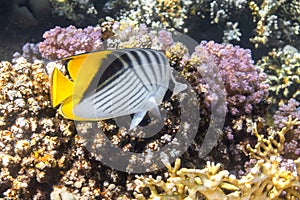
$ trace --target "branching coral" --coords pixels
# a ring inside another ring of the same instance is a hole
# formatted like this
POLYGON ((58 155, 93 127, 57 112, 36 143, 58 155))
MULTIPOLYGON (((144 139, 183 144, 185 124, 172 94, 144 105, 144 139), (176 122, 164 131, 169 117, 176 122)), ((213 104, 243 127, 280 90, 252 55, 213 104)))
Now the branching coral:
POLYGON ((73 181, 81 181, 80 184, 73 184, 79 189, 84 188, 81 194, 77 194, 78 198, 86 196, 100 196, 100 191, 99 185, 95 185, 95 178, 90 174, 77 172, 85 166, 84 159, 85 153, 77 139, 72 146, 71 143, 75 133, 74 125, 72 121, 61 119, 50 105, 48 76, 42 61, 36 60, 32 63, 27 62, 24 58, 20 57, 12 64, 8 62, 0 62, 0 110, 1 114, 0 121, 0 198, 15 199, 49 199, 53 184, 54 185, 64 186, 70 190, 74 188, 68 185, 69 179, 73 181), (62 178, 64 173, 68 174, 68 178, 62 178))
POLYGON ((94 6, 94 2, 91 0, 48 0, 50 1, 51 11, 61 17, 63 17, 69 20, 71 20, 78 25, 79 25, 91 19, 96 19, 96 17, 97 11, 94 6))
POLYGON ((43 58, 54 60, 62 58, 81 53, 94 51, 96 50, 100 50, 102 46, 102 40, 101 35, 102 37, 101 28, 99 27, 92 27, 90 26, 84 29, 78 29, 74 26, 70 26, 66 28, 62 28, 57 26, 57 27, 45 32, 43 36, 45 40, 39 44, 39 50, 43 58))
MULTIPOLYGON (((224 84, 226 90, 228 111, 231 115, 236 116, 253 113, 258 104, 262 102, 267 96, 268 92, 268 86, 262 83, 266 78, 264 73, 260 72, 260 70, 254 66, 253 61, 251 58, 250 50, 248 50, 235 46, 228 44, 218 44, 212 41, 208 42, 201 42, 199 46, 196 47, 194 52, 191 58, 191 65, 196 65, 193 67, 197 67, 197 63, 203 62, 202 60, 196 61, 201 58, 202 52, 206 51, 208 55, 207 56, 212 58, 214 62, 218 67, 220 76, 224 84)), ((194 72, 195 76, 200 76, 201 76, 201 72, 200 71, 194 72)), ((195 78, 195 79, 199 81, 198 77, 195 78)), ((190 68, 186 70, 191 71, 190 68)))
POLYGON ((269 96, 272 102, 272 104, 269 109, 269 113, 273 114, 281 104, 286 103, 290 98, 299 99, 300 97, 300 91, 299 87, 300 83, 299 76, 300 78, 300 54, 297 49, 287 44, 283 49, 274 49, 266 56, 262 57, 262 59, 258 61, 256 65, 264 71, 267 75, 266 79, 266 83, 269 84, 269 96))
POLYGON ((251 158, 262 159, 266 161, 270 161, 270 156, 279 156, 281 152, 282 153, 284 146, 286 134, 295 126, 299 126, 300 122, 297 118, 293 120, 291 116, 290 116, 287 122, 282 122, 286 125, 278 132, 274 131, 271 128, 268 134, 269 134, 267 138, 264 138, 264 136, 258 133, 256 125, 254 125, 253 129, 253 133, 257 138, 257 143, 253 149, 250 145, 249 143, 246 148, 250 151, 249 155, 251 158))
MULTIPOLYGON (((288 121, 289 117, 291 116, 291 117, 300 119, 300 112, 299 107, 300 103, 294 99, 290 99, 287 104, 282 104, 279 108, 275 113, 273 117, 274 121, 274 128, 276 129, 280 129, 284 127, 285 126, 284 122, 288 121)), ((284 148, 284 157, 286 158, 290 158, 295 159, 299 157, 300 153, 300 127, 299 125, 294 127, 292 131, 289 132, 286 136, 286 140, 284 148)))
POLYGON ((126 2, 121 5, 122 9, 120 9, 120 5, 115 0, 111 0, 106 3, 105 8, 107 12, 114 13, 117 20, 131 20, 139 24, 144 23, 152 27, 161 28, 163 27, 175 29, 174 28, 180 29, 183 28, 183 25, 187 16, 189 8, 193 1, 172 0, 168 0, 164 1, 160 0, 150 1, 144 1, 130 0, 126 2))
POLYGON ((136 190, 134 194, 137 199, 145 199, 141 188, 148 187, 151 193, 149 199, 160 199, 171 198, 191 200, 199 198, 201 195, 208 199, 278 199, 282 193, 291 198, 299 197, 300 177, 300 158, 294 161, 295 171, 290 171, 280 167, 281 159, 278 154, 282 151, 286 133, 291 130, 293 126, 300 124, 298 119, 289 118, 284 127, 279 132, 272 132, 266 139, 258 133, 256 127, 254 127, 254 133, 258 139, 257 145, 253 148, 247 146, 250 151, 250 157, 257 158, 257 162, 248 174, 238 179, 227 171, 221 169, 221 165, 208 162, 204 169, 194 169, 180 168, 180 159, 176 160, 174 168, 171 167, 170 164, 166 164, 170 177, 165 181, 159 176, 154 179, 153 177, 137 176, 136 182, 137 186, 136 190), (279 136, 279 142, 275 141, 274 136, 279 136))
POLYGON ((257 21, 257 25, 256 29, 257 35, 250 41, 254 42, 256 47, 260 45, 265 45, 273 47, 276 46, 282 46, 286 44, 298 43, 299 37, 300 20, 299 19, 300 8, 300 4, 298 0, 290 0, 292 1, 284 0, 264 0, 261 5, 257 5, 254 0, 249 3, 249 7, 250 7, 254 16, 254 20, 257 21))
POLYGON ((22 54, 19 52, 15 52, 13 56, 15 58, 11 61, 14 63, 18 58, 22 57, 26 59, 27 61, 32 62, 35 60, 41 59, 41 56, 39 51, 38 44, 28 43, 26 43, 22 48, 22 54))
POLYGON ((224 31, 223 42, 228 43, 233 40, 240 41, 240 38, 242 34, 241 33, 239 28, 238 27, 238 22, 233 23, 231 22, 227 22, 226 25, 226 29, 224 31))

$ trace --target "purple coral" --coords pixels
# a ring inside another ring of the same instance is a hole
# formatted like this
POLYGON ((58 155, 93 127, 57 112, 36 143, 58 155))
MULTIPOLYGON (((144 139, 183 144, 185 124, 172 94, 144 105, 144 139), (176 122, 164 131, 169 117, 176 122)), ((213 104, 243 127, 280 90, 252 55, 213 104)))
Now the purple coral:
POLYGON ((12 62, 15 63, 16 63, 18 58, 22 57, 26 59, 27 61, 32 62, 41 58, 40 52, 39 51, 38 44, 30 43, 26 43, 22 48, 22 54, 18 52, 15 52, 13 56, 14 57, 12 62))
POLYGON ((235 116, 240 116, 244 114, 251 114, 256 106, 266 98, 268 94, 268 85, 261 83, 266 79, 265 74, 261 72, 254 66, 253 61, 251 57, 251 51, 248 49, 243 49, 238 46, 234 46, 230 44, 218 44, 212 41, 209 42, 203 41, 195 49, 195 54, 201 55, 203 51, 206 51, 208 55, 207 56, 211 57, 215 63, 218 67, 220 75, 223 81, 227 94, 227 99, 226 99, 229 112, 235 116))
POLYGON ((228 158, 228 163, 233 162, 232 170, 237 170, 236 174, 242 174, 237 168, 237 166, 243 166, 243 163, 247 158, 241 150, 233 150, 236 149, 244 149, 245 144, 253 143, 251 139, 252 120, 266 111, 265 101, 268 94, 268 85, 264 84, 265 74, 261 72, 254 66, 250 50, 244 49, 238 46, 234 46, 230 44, 219 44, 212 41, 203 41, 195 48, 195 52, 191 56, 190 62, 184 70, 192 72, 188 80, 191 80, 195 90, 203 100, 201 106, 205 105, 204 108, 211 105, 215 101, 215 105, 219 106, 215 121, 222 118, 221 112, 226 106, 227 114, 223 129, 224 137, 223 139, 224 143, 220 142, 217 144, 223 151, 218 151, 217 156, 223 155, 228 158), (222 98, 227 102, 223 104, 222 98))
MULTIPOLYGON (((297 118, 300 119, 300 112, 299 108, 300 102, 299 102, 295 100, 296 99, 290 98, 287 104, 282 104, 279 108, 275 113, 273 117, 274 123, 274 128, 278 130, 282 129, 285 125, 284 122, 287 122, 290 115, 293 119, 297 118)), ((287 133, 285 145, 284 149, 285 157, 290 158, 298 158, 300 154, 300 126, 296 126, 288 133, 287 133)))
POLYGON ((162 49, 165 50, 166 48, 171 46, 174 42, 172 35, 172 33, 164 30, 160 30, 158 33, 158 40, 162 45, 162 49))
POLYGON ((95 27, 89 26, 84 29, 78 29, 74 26, 70 26, 66 28, 62 28, 57 26, 50 30, 45 32, 43 36, 45 40, 39 44, 39 50, 42 56, 47 59, 53 60, 62 58, 81 53, 94 51, 101 49, 102 43, 101 36, 102 36, 100 27, 95 27))
MULTIPOLYGON (((284 127, 286 125, 282 122, 284 122, 288 121, 288 117, 290 116, 294 119, 296 118, 300 119, 300 112, 299 105, 300 107, 300 102, 296 101, 296 100, 292 98, 290 98, 287 104, 282 104, 277 111, 276 110, 274 117, 273 115, 274 125, 276 129, 280 129, 284 127)), ((299 133, 300 135, 300 127, 298 127, 298 129, 297 133, 299 133)))

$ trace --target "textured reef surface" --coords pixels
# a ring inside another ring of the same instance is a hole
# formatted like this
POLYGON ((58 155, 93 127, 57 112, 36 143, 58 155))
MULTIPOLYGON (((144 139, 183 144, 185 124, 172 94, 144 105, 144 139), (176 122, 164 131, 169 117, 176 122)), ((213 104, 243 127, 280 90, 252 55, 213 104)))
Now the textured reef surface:
POLYGON ((0 199, 62 199, 184 199, 188 200, 201 199, 279 199, 300 200, 300 10, 300 4, 298 0, 159 0, 108 0, 104 1, 88 0, 16 0, 0 2, 0 25, 6 28, 1 32, 0 74, 0 199), (93 123, 79 123, 59 115, 58 109, 52 107, 50 99, 51 87, 49 79, 54 68, 58 68, 64 75, 69 76, 61 58, 106 49, 122 49, 126 48, 149 48, 161 51, 168 58, 170 65, 190 87, 190 94, 186 91, 175 95, 167 93, 159 108, 166 113, 162 120, 150 120, 145 118, 140 126, 130 131, 127 124, 120 125, 117 119, 108 119, 93 123), (145 155, 141 159, 131 155, 124 171, 119 170, 102 161, 107 155, 121 160, 123 154, 111 152, 105 143, 106 139, 121 151, 145 155), (162 152, 167 145, 175 146, 169 157, 163 156, 164 167, 160 167, 150 161, 155 159, 156 152, 162 152), (143 137, 146 125, 163 127, 150 137, 143 137), (143 162, 149 171, 135 174, 136 166, 143 162), (212 133, 216 143, 206 141, 206 133, 212 133), (201 116, 184 113, 184 109, 192 109, 201 116), (191 143, 185 144, 191 133, 196 133, 191 143), (189 146, 183 153, 179 151, 184 144, 189 146), (188 37, 180 39, 178 31, 188 37), (203 144, 211 150, 204 153, 203 144), (192 46, 187 38, 193 38, 192 46), (188 102, 185 108, 180 102, 188 102), (194 100, 189 94, 196 95, 194 100), (216 128, 211 132, 211 125, 216 128))

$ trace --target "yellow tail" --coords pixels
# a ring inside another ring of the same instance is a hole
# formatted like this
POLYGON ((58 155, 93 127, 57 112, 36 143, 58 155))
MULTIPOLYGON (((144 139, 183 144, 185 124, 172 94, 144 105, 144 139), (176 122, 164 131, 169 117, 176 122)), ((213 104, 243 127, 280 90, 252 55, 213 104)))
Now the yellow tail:
POLYGON ((52 106, 55 107, 60 104, 66 99, 72 95, 74 86, 74 83, 63 75, 57 68, 54 68, 50 81, 51 85, 50 86, 50 90, 52 106))

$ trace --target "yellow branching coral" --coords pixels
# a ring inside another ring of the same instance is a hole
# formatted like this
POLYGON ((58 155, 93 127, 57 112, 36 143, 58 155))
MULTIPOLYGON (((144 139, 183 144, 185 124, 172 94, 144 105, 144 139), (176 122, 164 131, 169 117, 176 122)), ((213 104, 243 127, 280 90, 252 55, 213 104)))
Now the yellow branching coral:
POLYGON ((245 147, 250 151, 249 156, 252 158, 259 159, 263 159, 267 161, 270 160, 271 155, 272 156, 279 156, 283 149, 285 140, 285 135, 292 127, 296 125, 300 125, 300 121, 296 118, 297 119, 292 120, 291 116, 290 116, 288 121, 283 123, 286 125, 281 130, 277 132, 272 130, 269 131, 269 135, 268 138, 264 138, 264 136, 259 134, 257 130, 256 124, 254 124, 253 133, 257 138, 258 139, 257 143, 253 149, 249 144, 245 147), (275 139, 275 137, 279 137, 279 141, 275 139))
POLYGON ((117 20, 121 21, 125 19, 133 20, 137 24, 144 23, 154 28, 161 27, 165 27, 172 30, 176 29, 180 29, 185 32, 189 30, 184 27, 185 21, 188 17, 189 12, 192 5, 192 1, 174 0, 165 0, 145 1, 133 0, 129 0, 124 4, 128 7, 119 9, 116 3, 111 3, 117 1, 111 1, 106 3, 106 8, 108 8, 111 12, 120 13, 119 18, 117 15, 117 20))
POLYGON ((161 12, 158 12, 158 16, 160 17, 162 22, 164 26, 170 26, 170 20, 171 19, 173 19, 173 23, 175 24, 171 24, 172 25, 179 26, 183 25, 184 21, 187 17, 185 14, 183 8, 182 10, 182 6, 184 3, 179 0, 157 0, 157 9, 161 12))
MULTIPOLYGON (((201 195, 210 200, 218 199, 235 199, 240 200, 253 199, 278 199, 283 190, 284 191, 296 197, 300 197, 295 188, 300 186, 299 176, 280 167, 280 161, 279 157, 271 157, 270 161, 259 160, 247 175, 242 177, 241 179, 237 179, 234 175, 230 175, 227 170, 221 170, 221 165, 219 164, 208 163, 204 169, 191 169, 183 168, 175 172, 169 171, 170 174, 175 173, 167 179, 167 182, 164 182, 161 177, 155 179, 151 177, 147 178, 140 176, 136 182, 140 181, 139 185, 142 187, 148 187, 152 193, 149 199, 177 199, 192 200, 197 199, 201 195), (160 193, 157 191, 161 191, 165 191, 160 193)), ((134 194, 137 199, 146 199, 139 191, 140 187, 139 187, 134 194)), ((300 172, 300 158, 294 162, 297 167, 298 173, 300 172)), ((181 161, 177 159, 174 169, 178 167, 181 161)))
POLYGON ((256 31, 258 35, 253 38, 251 42, 257 43, 255 47, 258 47, 258 43, 262 44, 266 44, 268 40, 269 34, 268 32, 270 31, 272 24, 272 23, 268 22, 271 20, 270 16, 273 16, 274 12, 284 3, 284 0, 280 0, 275 3, 273 3, 270 1, 264 1, 260 7, 253 1, 252 0, 249 4, 249 8, 252 9, 252 13, 254 17, 254 20, 258 20, 255 18, 259 18, 258 22, 257 23, 256 31))
MULTIPOLYGON (((142 181, 141 187, 147 186, 151 190, 151 194, 150 199, 180 199, 191 200, 196 199, 198 192, 203 195, 209 199, 224 199, 226 196, 222 189, 232 190, 235 191, 239 189, 235 186, 231 184, 225 182, 224 179, 235 179, 234 175, 229 177, 229 172, 225 170, 221 170, 221 165, 208 162, 206 168, 202 169, 191 169, 183 168, 179 170, 180 166, 180 159, 177 159, 173 169, 169 164, 165 166, 168 168, 170 176, 167 180, 167 182, 163 182, 162 177, 152 178, 153 177, 146 178, 142 176, 138 177, 138 181, 142 181), (164 193, 158 193, 156 187, 160 187, 160 189, 163 189, 164 193), (188 196, 185 195, 188 190, 188 196)), ((146 199, 136 191, 135 195, 137 199, 146 199)))
POLYGON ((300 98, 300 90, 299 86, 300 82, 299 78, 300 74, 300 52, 294 47, 290 45, 286 45, 284 48, 274 49, 269 52, 267 56, 263 56, 257 63, 256 65, 264 71, 267 75, 266 82, 269 86, 269 95, 272 103, 269 109, 269 112, 273 113, 280 105, 287 102, 290 98, 296 99, 300 98))
POLYGON ((249 1, 249 7, 252 11, 253 18, 256 23, 257 21, 256 31, 257 35, 253 38, 249 39, 254 43, 256 48, 261 45, 270 45, 274 44, 283 43, 291 42, 292 35, 299 35, 299 22, 300 4, 298 0, 263 0, 261 4, 256 3, 257 1, 249 1))
POLYGON ((235 199, 244 200, 249 199, 253 200, 258 199, 280 199, 280 196, 284 190, 287 199, 293 199, 300 198, 299 192, 300 182, 300 158, 294 161, 294 165, 296 170, 292 172, 280 166, 281 162, 280 152, 282 151, 285 140, 285 135, 293 126, 300 125, 300 120, 290 118, 279 132, 272 131, 266 139, 259 134, 255 125, 253 132, 258 139, 258 141, 254 148, 247 146, 250 153, 250 157, 258 159, 255 165, 247 175, 243 176, 239 179, 232 175, 226 170, 221 170, 221 165, 208 162, 204 169, 194 169, 180 168, 180 160, 177 159, 173 169, 169 163, 166 166, 170 175, 165 182, 161 176, 155 178, 151 177, 138 176, 136 182, 137 186, 134 194, 137 199, 146 199, 141 192, 141 188, 148 187, 151 192, 149 199, 182 199, 187 200, 198 199, 202 196, 209 200, 220 199, 235 199))

